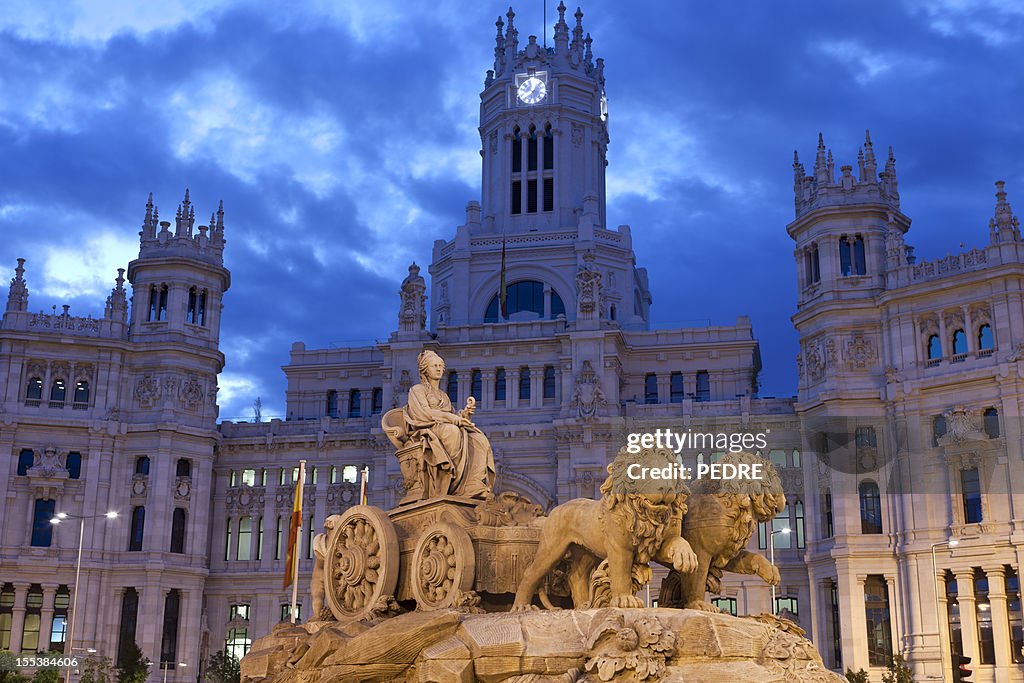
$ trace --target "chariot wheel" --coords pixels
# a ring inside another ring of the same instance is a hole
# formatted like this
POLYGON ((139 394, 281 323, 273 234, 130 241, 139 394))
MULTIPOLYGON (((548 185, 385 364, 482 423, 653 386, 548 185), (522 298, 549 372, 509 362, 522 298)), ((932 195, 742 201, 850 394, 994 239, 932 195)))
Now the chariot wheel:
POLYGON ((460 601, 472 592, 475 575, 475 552, 469 535, 463 528, 444 522, 429 526, 418 540, 412 563, 412 588, 419 610, 431 610, 459 606, 460 601))
POLYGON ((381 599, 394 595, 399 569, 399 551, 397 535, 390 518, 379 508, 363 505, 348 508, 342 515, 332 516, 332 524, 327 541, 324 571, 327 603, 337 620, 366 617, 376 607, 381 599))

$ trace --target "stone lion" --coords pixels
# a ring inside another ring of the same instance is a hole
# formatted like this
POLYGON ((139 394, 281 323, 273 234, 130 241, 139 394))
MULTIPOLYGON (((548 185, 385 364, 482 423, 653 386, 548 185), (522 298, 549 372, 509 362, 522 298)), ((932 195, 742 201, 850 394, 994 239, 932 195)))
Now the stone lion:
POLYGON ((555 507, 542 522, 542 534, 533 559, 526 569, 518 587, 512 609, 516 611, 531 609, 533 597, 544 578, 569 554, 566 580, 575 608, 589 606, 592 573, 603 560, 607 561, 608 607, 643 607, 642 601, 635 597, 634 574, 638 572, 649 577, 649 561, 656 560, 681 572, 690 572, 697 567, 697 557, 681 534, 681 520, 686 511, 687 487, 677 480, 655 482, 631 480, 627 474, 628 465, 639 461, 667 463, 676 461, 670 450, 649 451, 639 456, 629 456, 623 450, 608 468, 609 475, 600 488, 602 496, 599 500, 575 499, 555 507))
POLYGON ((706 591, 717 595, 721 589, 721 579, 724 572, 756 575, 772 586, 780 583, 780 572, 762 555, 744 550, 760 522, 770 522, 787 505, 779 476, 771 461, 754 454, 739 452, 726 454, 720 462, 734 464, 762 464, 762 480, 745 480, 703 479, 695 485, 682 526, 682 535, 696 554, 698 562, 696 570, 686 575, 672 570, 662 585, 659 604, 665 607, 678 607, 718 612, 718 608, 704 600, 706 591))

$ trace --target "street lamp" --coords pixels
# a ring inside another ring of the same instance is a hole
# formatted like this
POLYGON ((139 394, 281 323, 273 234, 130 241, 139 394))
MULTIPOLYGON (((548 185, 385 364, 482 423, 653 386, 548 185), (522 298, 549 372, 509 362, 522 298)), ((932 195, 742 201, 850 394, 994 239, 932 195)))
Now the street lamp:
MULTIPOLYGON (((68 637, 65 647, 65 654, 71 655, 73 648, 73 643, 75 631, 75 624, 77 617, 77 600, 79 592, 79 583, 84 535, 84 524, 87 519, 105 518, 111 520, 118 517, 118 513, 114 511, 109 511, 103 514, 83 516, 60 512, 50 519, 50 523, 55 526, 67 519, 80 519, 79 537, 72 608, 68 637)), ((71 673, 70 665, 65 672, 65 683, 70 683, 71 673)))
MULTIPOLYGON (((775 551, 774 536, 777 534, 782 534, 787 535, 791 533, 791 529, 788 527, 772 531, 769 536, 770 562, 773 568, 775 567, 775 551)), ((771 611, 772 615, 777 615, 776 590, 775 584, 771 584, 771 602, 772 600, 771 611)))
MULTIPOLYGON (((167 683, 167 672, 170 666, 174 662, 165 661, 161 661, 160 664, 163 671, 163 683, 167 683)), ((177 666, 183 667, 183 668, 188 666, 185 662, 178 662, 177 666)))
POLYGON ((935 549, 943 546, 951 548, 958 546, 960 541, 956 538, 949 539, 931 544, 930 549, 931 556, 933 585, 935 613, 936 615, 936 627, 940 653, 940 662, 942 678, 944 682, 948 680, 947 675, 951 670, 952 663, 950 658, 948 658, 944 640, 942 636, 939 596, 935 549))

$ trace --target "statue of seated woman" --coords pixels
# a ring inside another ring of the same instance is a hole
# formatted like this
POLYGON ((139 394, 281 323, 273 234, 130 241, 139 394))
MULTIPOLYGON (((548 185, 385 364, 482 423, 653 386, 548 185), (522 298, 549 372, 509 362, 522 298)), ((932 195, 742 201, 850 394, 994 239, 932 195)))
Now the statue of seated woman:
POLYGON ((476 403, 472 395, 468 398, 464 409, 456 413, 447 394, 439 388, 440 379, 444 376, 445 362, 433 351, 425 350, 418 357, 420 382, 409 389, 408 404, 403 408, 390 411, 382 418, 382 427, 398 449, 398 455, 406 482, 406 495, 399 504, 440 496, 449 495, 484 499, 492 492, 495 475, 493 455, 488 439, 471 421, 476 403))

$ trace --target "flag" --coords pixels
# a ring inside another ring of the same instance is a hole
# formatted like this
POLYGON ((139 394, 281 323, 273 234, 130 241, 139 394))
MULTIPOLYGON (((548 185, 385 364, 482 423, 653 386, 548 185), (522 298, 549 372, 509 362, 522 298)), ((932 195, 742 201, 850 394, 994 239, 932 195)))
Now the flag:
POLYGON ((301 526, 304 471, 304 461, 300 461, 298 477, 295 487, 295 495, 288 537, 286 560, 286 570, 283 588, 287 588, 295 578, 297 571, 300 535, 299 531, 301 526))
POLYGON ((507 320, 508 315, 507 308, 506 266, 506 245, 504 235, 503 237, 501 257, 500 276, 499 293, 500 315, 503 320, 507 320))

